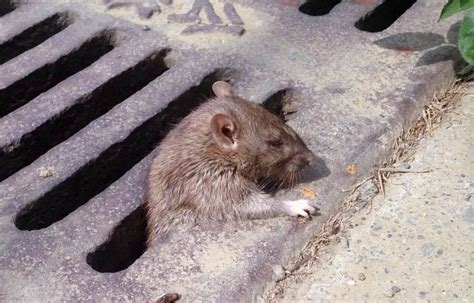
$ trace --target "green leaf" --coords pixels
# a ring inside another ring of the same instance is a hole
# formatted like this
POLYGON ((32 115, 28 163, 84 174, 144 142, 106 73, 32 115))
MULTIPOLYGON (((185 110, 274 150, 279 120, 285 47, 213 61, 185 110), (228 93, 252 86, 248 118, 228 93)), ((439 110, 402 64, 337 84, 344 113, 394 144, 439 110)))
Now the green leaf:
POLYGON ((449 0, 447 4, 443 7, 439 20, 442 20, 447 18, 461 11, 467 10, 468 9, 472 7, 474 7, 474 0, 449 0))
POLYGON ((470 9, 466 14, 462 22, 459 33, 459 49, 463 57, 469 64, 474 65, 474 9, 470 9))

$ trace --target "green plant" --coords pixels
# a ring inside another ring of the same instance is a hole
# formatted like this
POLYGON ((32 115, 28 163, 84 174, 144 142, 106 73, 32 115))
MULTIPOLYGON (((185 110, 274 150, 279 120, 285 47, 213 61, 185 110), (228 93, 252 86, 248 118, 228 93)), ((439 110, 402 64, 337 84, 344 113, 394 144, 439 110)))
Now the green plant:
POLYGON ((474 0, 449 0, 447 4, 443 8, 440 17, 440 21, 462 11, 466 12, 461 24, 459 32, 458 43, 459 50, 464 59, 471 65, 474 65, 474 0))

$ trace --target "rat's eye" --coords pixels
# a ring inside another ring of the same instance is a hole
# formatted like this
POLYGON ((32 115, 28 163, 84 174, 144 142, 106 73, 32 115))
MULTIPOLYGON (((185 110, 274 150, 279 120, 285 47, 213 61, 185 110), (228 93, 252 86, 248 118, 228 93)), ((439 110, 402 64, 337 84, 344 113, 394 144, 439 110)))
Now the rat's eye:
POLYGON ((282 146, 283 145, 283 141, 279 139, 275 139, 273 140, 269 140, 268 139, 267 144, 273 147, 278 148, 282 146))

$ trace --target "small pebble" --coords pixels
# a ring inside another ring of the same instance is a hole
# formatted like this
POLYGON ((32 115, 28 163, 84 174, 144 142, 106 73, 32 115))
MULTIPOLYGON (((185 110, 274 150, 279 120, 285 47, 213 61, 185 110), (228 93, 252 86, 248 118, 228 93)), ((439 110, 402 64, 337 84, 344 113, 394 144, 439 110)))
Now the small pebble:
POLYGON ((39 175, 41 177, 46 178, 50 177, 54 175, 54 167, 50 166, 43 166, 38 169, 39 175))
POLYGON ((275 265, 272 267, 273 273, 273 281, 278 282, 284 279, 286 274, 284 268, 280 265, 275 265))
POLYGON ((355 281, 351 279, 347 281, 347 284, 351 286, 354 286, 355 285, 355 281))
POLYGON ((288 60, 292 61, 296 61, 298 57, 297 53, 293 52, 289 52, 287 56, 288 60))
POLYGON ((429 242, 423 244, 420 250, 422 251, 423 256, 427 256, 431 255, 431 254, 436 248, 436 247, 433 243, 429 242))
POLYGON ((366 280, 366 276, 362 273, 359 273, 358 276, 358 280, 362 281, 366 280))
POLYGON ((393 293, 399 293, 401 290, 402 289, 397 286, 392 286, 391 289, 393 293))
POLYGON ((383 295, 389 298, 390 298, 394 297, 394 293, 391 289, 386 291, 385 291, 383 295))
POLYGON ((394 165, 394 167, 399 168, 406 169, 410 169, 411 167, 411 165, 410 164, 405 162, 400 162, 402 163, 398 163, 394 165))
POLYGON ((350 247, 350 243, 349 239, 346 238, 345 241, 346 248, 349 248, 350 247))
POLYGON ((380 224, 374 223, 369 227, 374 231, 378 231, 382 229, 382 226, 378 225, 380 224))
POLYGON ((146 25, 145 24, 142 28, 143 31, 149 31, 150 29, 150 27, 146 25))

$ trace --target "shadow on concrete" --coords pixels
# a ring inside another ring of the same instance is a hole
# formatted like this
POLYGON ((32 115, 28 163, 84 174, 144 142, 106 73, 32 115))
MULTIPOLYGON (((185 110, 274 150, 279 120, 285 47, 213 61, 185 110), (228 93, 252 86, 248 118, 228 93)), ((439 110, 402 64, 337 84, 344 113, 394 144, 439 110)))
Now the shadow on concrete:
POLYGON ((304 171, 302 176, 300 180, 301 183, 307 183, 319 180, 320 179, 324 178, 330 175, 331 172, 323 159, 317 156, 316 155, 316 160, 314 164, 310 167, 309 167, 304 171))
POLYGON ((452 61, 453 70, 457 73, 461 72, 467 64, 462 57, 456 45, 443 45, 433 49, 427 51, 417 62, 416 66, 424 66, 446 61, 452 61))
POLYGON ((461 21, 458 21, 450 27, 447 34, 447 38, 448 42, 452 44, 457 45, 458 41, 460 27, 461 25, 461 21))
POLYGON ((294 184, 280 184, 279 180, 266 181, 267 183, 263 189, 267 193, 273 195, 277 195, 280 190, 285 190, 290 189, 302 183, 309 183, 329 176, 331 172, 322 158, 316 156, 315 163, 311 166, 306 168, 301 174, 300 178, 297 179, 294 184))
POLYGON ((457 22, 450 27, 446 38, 436 33, 418 32, 411 32, 395 34, 373 42, 380 47, 397 51, 410 52, 425 51, 418 61, 416 66, 425 66, 446 61, 452 61, 452 66, 455 73, 459 74, 467 65, 460 53, 457 46, 458 35, 460 26, 460 22, 457 22))
POLYGON ((401 33, 392 35, 373 42, 377 45, 383 48, 394 50, 403 51, 421 51, 429 49, 440 45, 445 43, 445 38, 439 34, 422 32, 409 32, 405 33, 401 33))

